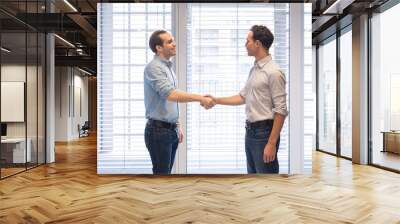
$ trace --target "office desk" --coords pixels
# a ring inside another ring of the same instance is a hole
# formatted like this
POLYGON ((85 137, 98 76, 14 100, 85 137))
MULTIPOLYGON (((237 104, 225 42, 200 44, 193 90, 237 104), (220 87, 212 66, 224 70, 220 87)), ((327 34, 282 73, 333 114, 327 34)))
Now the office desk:
POLYGON ((6 160, 6 162, 11 163, 21 163, 30 162, 31 160, 31 140, 29 137, 26 142, 28 143, 26 153, 25 150, 25 138, 7 138, 5 139, 1 139, 1 152, 2 158, 6 160))
POLYGON ((385 131, 380 133, 383 133, 383 151, 381 152, 390 152, 398 154, 400 154, 400 132, 398 131, 385 131))

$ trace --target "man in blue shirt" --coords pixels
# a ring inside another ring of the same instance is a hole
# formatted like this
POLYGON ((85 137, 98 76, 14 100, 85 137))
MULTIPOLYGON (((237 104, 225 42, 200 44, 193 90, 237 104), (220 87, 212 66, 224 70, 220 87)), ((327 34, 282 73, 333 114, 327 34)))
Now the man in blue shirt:
POLYGON ((178 123, 179 113, 178 102, 190 102, 197 101, 207 109, 215 105, 212 98, 177 90, 177 79, 173 70, 170 58, 176 55, 176 44, 172 35, 164 30, 157 30, 151 36, 149 40, 149 46, 155 54, 154 58, 146 66, 144 72, 144 98, 147 122, 145 130, 145 142, 151 158, 153 167, 153 174, 170 174, 172 169, 176 152, 178 145, 183 139, 183 133, 178 123))

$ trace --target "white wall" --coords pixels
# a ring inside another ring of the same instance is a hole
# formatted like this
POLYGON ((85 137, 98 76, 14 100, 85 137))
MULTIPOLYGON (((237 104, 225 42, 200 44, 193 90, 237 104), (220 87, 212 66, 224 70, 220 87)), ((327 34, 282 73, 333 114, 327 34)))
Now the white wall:
MULTIPOLYGON (((8 65, 2 65, 1 72, 2 78, 1 76, 1 81, 8 81, 12 82, 16 81, 21 82, 26 82, 25 78, 26 74, 26 68, 28 73, 28 79, 30 78, 29 74, 36 74, 36 67, 32 66, 25 67, 25 65, 10 64, 8 65)), ((27 117, 29 122, 34 121, 35 124, 29 123, 28 126, 28 131, 32 128, 36 130, 36 113, 32 113, 31 109, 32 110, 36 110, 37 105, 36 104, 36 88, 27 88, 27 94, 28 98, 27 100, 28 106, 31 110, 28 111, 27 117)), ((7 122, 8 125, 7 130, 7 137, 25 137, 25 122, 7 122)), ((36 81, 29 80, 29 85, 36 85, 36 81)), ((7 110, 7 108, 2 108, 2 110, 7 110)), ((28 133, 29 138, 29 132, 28 133)))
POLYGON ((69 98, 68 93, 68 87, 70 83, 68 73, 68 67, 56 67, 55 70, 55 141, 68 141, 68 123, 67 123, 69 115, 68 108, 69 107, 68 102, 69 98))
MULTIPOLYGON (((18 81, 25 82, 25 75, 26 73, 25 68, 26 70, 25 65, 20 65, 17 64, 13 65, 2 65, 1 70, 1 81, 18 81)), ((10 137, 25 137, 25 123, 23 122, 8 122, 7 125, 7 136, 10 137)), ((3 110, 7 110, 7 108, 0 108, 3 110)), ((28 67, 29 71, 30 67, 28 67)))
POLYGON ((71 132, 71 136, 72 134, 73 138, 77 138, 79 134, 78 131, 78 127, 77 129, 78 124, 83 125, 85 121, 88 121, 88 76, 82 77, 80 71, 77 75, 77 70, 75 70, 74 81, 73 86, 74 84, 74 97, 73 95, 74 102, 70 104, 75 106, 71 109, 72 113, 71 126, 72 127, 71 132))
POLYGON ((56 67, 55 100, 55 121, 56 125, 55 138, 56 141, 67 141, 79 138, 78 128, 78 124, 83 125, 88 119, 88 78, 76 68, 68 67, 56 67))
MULTIPOLYGON (((20 81, 25 82, 25 65, 2 65, 1 70, 2 68, 1 75, 1 81, 20 81)), ((28 70, 33 68, 29 66, 28 65, 28 70)))

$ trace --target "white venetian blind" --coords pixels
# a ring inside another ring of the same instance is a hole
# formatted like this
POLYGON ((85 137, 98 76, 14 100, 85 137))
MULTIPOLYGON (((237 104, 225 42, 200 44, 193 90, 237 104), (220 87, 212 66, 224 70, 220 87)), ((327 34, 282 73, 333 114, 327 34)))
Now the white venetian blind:
POLYGON ((311 10, 312 6, 310 2, 309 4, 304 4, 304 168, 306 172, 311 173, 312 167, 312 154, 315 143, 315 130, 316 126, 315 119, 316 114, 315 95, 316 97, 315 79, 313 78, 312 65, 312 23, 311 19, 312 15, 311 10))
POLYGON ((171 4, 154 4, 100 3, 98 7, 98 105, 98 173, 151 173, 151 160, 144 143, 145 113, 143 87, 143 73, 145 64, 153 58, 153 54, 148 46, 148 39, 152 32, 158 29, 171 30, 171 4))
MULTIPOLYGON (((188 4, 187 39, 187 88, 188 92, 207 93, 217 96, 228 96, 236 94, 243 88, 248 77, 249 71, 253 64, 255 57, 249 57, 245 47, 246 35, 252 25, 265 25, 276 35, 271 50, 272 57, 281 67, 287 78, 287 87, 289 82, 289 9, 288 4, 267 4, 263 3, 239 4, 225 4, 188 4)), ((187 104, 187 173, 246 173, 245 139, 245 106, 217 106, 207 112, 197 104, 187 104)), ((281 134, 281 141, 278 155, 281 173, 288 173, 288 118, 281 134)))

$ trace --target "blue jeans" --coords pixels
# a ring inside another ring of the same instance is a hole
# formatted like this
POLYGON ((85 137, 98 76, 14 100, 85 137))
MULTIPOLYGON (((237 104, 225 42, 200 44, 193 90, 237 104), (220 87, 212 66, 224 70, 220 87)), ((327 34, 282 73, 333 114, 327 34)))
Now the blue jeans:
POLYGON ((250 129, 246 129, 245 146, 247 165, 247 170, 249 174, 254 173, 279 173, 279 165, 277 155, 278 150, 280 141, 279 137, 276 146, 276 151, 275 160, 268 163, 264 163, 263 159, 264 149, 267 143, 272 129, 272 125, 267 125, 269 126, 258 128, 250 129))
POLYGON ((177 149, 179 142, 177 132, 176 130, 167 128, 157 127, 146 125, 145 132, 145 143, 150 155, 152 161, 153 169, 153 174, 170 174, 172 169, 177 149))

